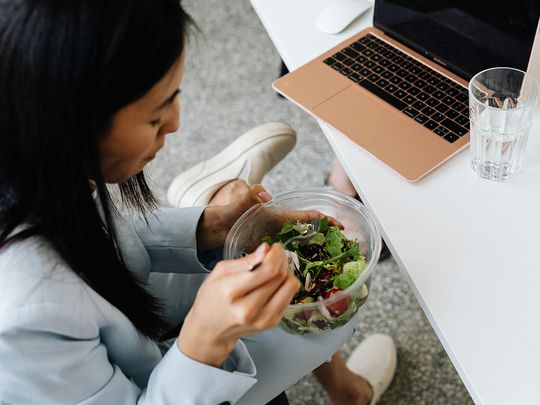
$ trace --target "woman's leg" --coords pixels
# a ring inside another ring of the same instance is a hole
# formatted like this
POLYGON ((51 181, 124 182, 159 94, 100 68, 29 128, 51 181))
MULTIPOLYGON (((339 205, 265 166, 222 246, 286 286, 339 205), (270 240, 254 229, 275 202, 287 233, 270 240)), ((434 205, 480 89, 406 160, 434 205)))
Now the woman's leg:
MULTIPOLYGON (((340 347, 352 337, 357 320, 356 316, 345 325, 339 328, 325 333, 306 335, 293 335, 277 328, 242 339, 248 349, 257 369, 256 377, 258 381, 240 400, 238 404, 264 404, 322 364, 330 360, 340 347)), ((333 377, 335 369, 322 366, 333 377)), ((353 405, 356 402, 348 402, 353 405)))
POLYGON ((344 169, 338 160, 336 159, 333 164, 332 169, 328 177, 328 185, 344 194, 354 197, 358 194, 357 193, 354 187, 344 169))
POLYGON ((340 355, 337 353, 332 356, 332 361, 323 364, 313 371, 314 375, 324 388, 331 400, 333 405, 354 405, 369 404, 373 393, 372 388, 366 379, 351 372, 340 355))

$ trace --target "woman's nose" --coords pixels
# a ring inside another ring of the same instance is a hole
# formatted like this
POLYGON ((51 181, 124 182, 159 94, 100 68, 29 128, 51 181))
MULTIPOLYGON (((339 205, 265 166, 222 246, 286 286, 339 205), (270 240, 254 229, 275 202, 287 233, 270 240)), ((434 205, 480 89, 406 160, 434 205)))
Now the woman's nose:
POLYGON ((177 98, 171 105, 167 112, 162 126, 160 131, 162 135, 170 134, 175 132, 179 129, 180 117, 180 103, 177 98))

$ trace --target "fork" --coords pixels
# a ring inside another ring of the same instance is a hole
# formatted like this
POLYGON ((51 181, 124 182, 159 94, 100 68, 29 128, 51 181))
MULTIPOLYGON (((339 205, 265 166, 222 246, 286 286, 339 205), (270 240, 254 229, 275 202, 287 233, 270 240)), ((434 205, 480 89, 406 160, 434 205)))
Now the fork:
POLYGON ((312 220, 310 224, 308 224, 309 228, 310 229, 303 234, 291 237, 285 242, 283 244, 284 247, 288 246, 292 241, 299 240, 306 240, 313 236, 314 235, 319 232, 321 220, 320 217, 317 217, 312 220))

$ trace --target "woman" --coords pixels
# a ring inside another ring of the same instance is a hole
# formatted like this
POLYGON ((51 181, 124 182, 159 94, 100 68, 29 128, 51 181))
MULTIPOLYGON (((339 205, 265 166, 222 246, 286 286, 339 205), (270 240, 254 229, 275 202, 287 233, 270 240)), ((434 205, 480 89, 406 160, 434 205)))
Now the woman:
MULTIPOLYGON (((352 335, 353 322, 333 332, 303 339, 274 329, 299 284, 287 271, 282 246, 261 245, 256 252, 241 260, 219 262, 202 285, 187 316, 164 318, 164 302, 172 298, 146 288, 150 273, 207 273, 198 258, 222 244, 231 224, 252 204, 264 201, 264 188, 257 186, 237 192, 227 185, 215 193, 215 201, 231 200, 231 204, 179 209, 162 209, 151 215, 157 204, 144 180, 143 169, 163 145, 166 135, 178 129, 180 109, 177 97, 183 74, 185 56, 185 35, 191 21, 176 0, 22 0, 0 2, 0 267, 0 403, 79 404, 264 403, 331 356, 352 335), (119 216, 105 184, 118 184, 124 204, 139 213, 128 218, 119 216), (173 325, 184 322, 177 340, 162 358, 156 343, 173 325), (261 263, 256 272, 249 272, 250 266, 261 263)), ((340 362, 320 367, 322 380, 337 403, 352 394, 358 403, 373 403, 385 387, 344 371, 340 362)))

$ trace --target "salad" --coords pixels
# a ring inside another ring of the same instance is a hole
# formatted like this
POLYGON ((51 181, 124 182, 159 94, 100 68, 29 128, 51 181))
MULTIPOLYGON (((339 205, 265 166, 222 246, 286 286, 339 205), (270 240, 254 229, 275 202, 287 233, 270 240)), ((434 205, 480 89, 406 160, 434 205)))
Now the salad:
POLYGON ((301 287, 292 299, 291 304, 309 304, 295 308, 289 307, 281 323, 284 329, 294 334, 316 333, 336 328, 346 323, 366 300, 368 295, 368 288, 365 283, 359 288, 345 294, 343 291, 353 284, 367 266, 366 258, 361 254, 358 240, 348 239, 337 226, 330 226, 328 217, 322 217, 316 233, 305 239, 301 238, 289 242, 290 238, 301 235, 306 235, 313 228, 313 224, 307 223, 287 221, 276 235, 263 237, 262 241, 271 244, 277 242, 286 243, 285 248, 288 259, 289 268, 301 282, 301 287))

